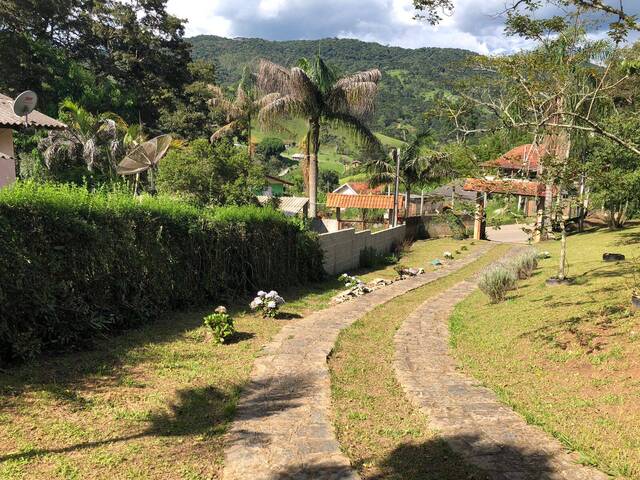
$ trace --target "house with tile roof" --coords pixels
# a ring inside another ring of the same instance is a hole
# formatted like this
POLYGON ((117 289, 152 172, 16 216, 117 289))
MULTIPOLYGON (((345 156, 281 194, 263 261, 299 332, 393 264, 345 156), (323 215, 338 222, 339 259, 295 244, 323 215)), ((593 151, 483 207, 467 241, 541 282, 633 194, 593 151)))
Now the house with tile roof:
MULTIPOLYGON (((0 93, 0 188, 14 182, 16 178, 16 167, 13 134, 14 130, 20 130, 26 128, 25 118, 17 116, 14 112, 13 107, 13 99, 0 93)), ((62 129, 67 128, 65 124, 42 113, 35 110, 28 115, 28 127, 32 127, 50 129, 62 129)))

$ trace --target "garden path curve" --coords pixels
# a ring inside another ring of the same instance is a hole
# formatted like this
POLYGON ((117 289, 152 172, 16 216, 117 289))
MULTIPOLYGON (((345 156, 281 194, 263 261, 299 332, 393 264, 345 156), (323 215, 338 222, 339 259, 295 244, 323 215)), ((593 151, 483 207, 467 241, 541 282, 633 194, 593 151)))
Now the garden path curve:
POLYGON ((484 243, 475 246, 467 256, 446 264, 438 270, 389 285, 362 297, 319 311, 285 326, 264 349, 254 365, 249 384, 242 392, 235 418, 228 435, 223 476, 225 480, 268 480, 291 479, 335 480, 359 479, 358 475, 352 470, 348 459, 341 453, 330 418, 330 381, 327 360, 340 331, 380 305, 408 292, 445 276, 475 261, 493 247, 484 243))
POLYGON ((449 318, 456 304, 473 292, 478 286, 473 278, 458 284, 434 298, 429 299, 407 318, 395 336, 396 355, 394 363, 397 377, 409 399, 428 416, 430 424, 450 446, 468 462, 484 470, 494 480, 537 480, 541 479, 602 480, 610 477, 594 469, 578 465, 574 456, 569 454, 558 441, 538 428, 527 424, 522 417, 500 402, 494 393, 458 370, 456 362, 449 352, 449 318))

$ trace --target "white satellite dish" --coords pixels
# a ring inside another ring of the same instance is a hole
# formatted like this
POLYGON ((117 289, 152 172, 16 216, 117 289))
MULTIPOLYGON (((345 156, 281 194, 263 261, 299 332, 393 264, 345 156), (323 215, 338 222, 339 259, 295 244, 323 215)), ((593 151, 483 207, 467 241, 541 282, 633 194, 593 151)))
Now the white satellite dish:
POLYGON ((37 102, 38 98, 36 93, 32 91, 28 90, 23 92, 17 96, 13 103, 13 110, 15 114, 20 117, 25 117, 25 121, 28 127, 28 115, 35 109, 37 102))

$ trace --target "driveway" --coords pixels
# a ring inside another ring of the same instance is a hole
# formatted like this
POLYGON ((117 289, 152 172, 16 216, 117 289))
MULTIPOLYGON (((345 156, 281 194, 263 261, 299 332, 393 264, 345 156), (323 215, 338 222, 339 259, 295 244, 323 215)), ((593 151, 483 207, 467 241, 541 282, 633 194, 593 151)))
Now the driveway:
POLYGON ((522 227, 526 227, 526 224, 512 224, 510 225, 503 225, 499 230, 491 227, 487 227, 486 234, 488 240, 501 243, 509 243, 528 244, 528 235, 522 231, 522 227))

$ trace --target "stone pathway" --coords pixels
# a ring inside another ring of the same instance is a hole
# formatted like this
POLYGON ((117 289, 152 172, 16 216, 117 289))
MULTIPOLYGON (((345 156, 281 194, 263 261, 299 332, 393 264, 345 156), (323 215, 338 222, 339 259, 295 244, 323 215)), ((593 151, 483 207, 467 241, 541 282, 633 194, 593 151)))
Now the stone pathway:
POLYGON ((329 373, 326 360, 340 331, 380 305, 396 297, 451 273, 475 261, 493 247, 489 244, 475 245, 467 256, 443 266, 439 270, 398 282, 348 302, 319 311, 285 326, 263 350, 262 355, 256 360, 249 384, 241 395, 235 420, 230 429, 225 457, 224 480, 275 480, 284 479, 343 480, 360 478, 352 469, 348 459, 341 453, 329 415, 331 406, 329 373))
POLYGON ((541 479, 602 480, 610 477, 594 469, 578 465, 574 456, 567 453, 560 443, 536 427, 528 425, 522 417, 500 402, 492 391, 479 385, 477 381, 459 372, 455 361, 449 352, 449 319, 455 305, 474 291, 477 286, 474 279, 457 284, 442 294, 423 303, 404 323, 395 336, 396 357, 395 362, 396 375, 409 399, 429 417, 430 424, 452 448, 468 462, 484 470, 494 480, 537 480, 541 479))

